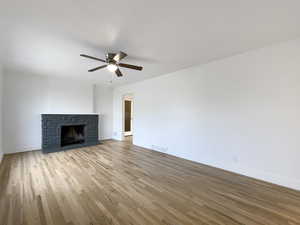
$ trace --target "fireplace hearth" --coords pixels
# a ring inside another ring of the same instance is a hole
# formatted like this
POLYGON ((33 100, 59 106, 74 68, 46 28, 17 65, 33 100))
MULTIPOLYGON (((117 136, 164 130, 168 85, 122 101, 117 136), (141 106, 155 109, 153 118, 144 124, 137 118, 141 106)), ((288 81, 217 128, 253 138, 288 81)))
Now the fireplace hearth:
POLYGON ((42 152, 47 153, 77 148, 95 145, 99 144, 98 135, 98 115, 94 114, 42 114, 42 152))

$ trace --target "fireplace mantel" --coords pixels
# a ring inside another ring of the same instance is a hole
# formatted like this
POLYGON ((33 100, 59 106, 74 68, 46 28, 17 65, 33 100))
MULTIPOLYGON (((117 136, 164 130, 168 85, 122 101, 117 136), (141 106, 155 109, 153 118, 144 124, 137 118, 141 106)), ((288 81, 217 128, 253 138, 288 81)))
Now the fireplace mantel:
POLYGON ((99 115, 96 113, 41 113, 41 115, 99 115))
POLYGON ((45 153, 60 151, 70 149, 83 147, 95 145, 99 144, 98 135, 98 114, 41 114, 42 124, 42 151, 45 153), (84 125, 85 129, 85 135, 83 143, 76 144, 64 146, 63 147, 61 139, 62 133, 62 126, 75 126, 77 125, 84 125))

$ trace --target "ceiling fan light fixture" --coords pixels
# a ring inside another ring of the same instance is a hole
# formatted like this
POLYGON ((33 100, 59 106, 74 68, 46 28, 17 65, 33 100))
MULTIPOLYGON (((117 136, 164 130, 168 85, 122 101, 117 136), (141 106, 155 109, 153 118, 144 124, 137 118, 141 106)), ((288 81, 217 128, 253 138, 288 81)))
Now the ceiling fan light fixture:
POLYGON ((110 72, 114 72, 118 69, 117 65, 113 64, 109 64, 108 63, 107 68, 110 72))
POLYGON ((143 67, 129 64, 123 63, 121 63, 119 62, 127 56, 127 54, 121 51, 117 53, 107 53, 106 56, 106 60, 95 57, 83 54, 80 54, 80 56, 91 59, 99 61, 105 63, 104 65, 99 66, 92 69, 88 70, 88 72, 93 72, 107 67, 108 70, 113 73, 118 77, 122 77, 123 75, 121 71, 120 72, 120 68, 126 68, 140 71, 144 68, 143 67))

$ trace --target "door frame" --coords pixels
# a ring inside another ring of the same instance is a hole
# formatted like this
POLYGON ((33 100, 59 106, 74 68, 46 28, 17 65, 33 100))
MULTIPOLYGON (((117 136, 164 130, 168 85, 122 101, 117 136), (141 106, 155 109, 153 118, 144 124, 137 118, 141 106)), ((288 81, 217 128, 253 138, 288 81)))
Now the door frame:
POLYGON ((133 117, 134 113, 134 98, 133 94, 124 94, 122 98, 122 138, 124 141, 124 137, 131 135, 133 135, 134 131, 134 124, 133 120, 134 121, 133 117), (129 132, 125 132, 125 100, 130 101, 131 101, 131 131, 129 132))

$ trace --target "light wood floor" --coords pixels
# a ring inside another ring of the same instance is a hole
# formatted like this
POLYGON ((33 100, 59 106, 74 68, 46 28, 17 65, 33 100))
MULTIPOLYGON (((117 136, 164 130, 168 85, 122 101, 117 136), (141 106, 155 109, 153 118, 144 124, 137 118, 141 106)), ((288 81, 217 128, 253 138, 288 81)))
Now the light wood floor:
POLYGON ((44 155, 38 151, 5 156, 0 168, 0 225, 108 225, 157 225, 226 224, 233 225, 237 224, 292 225, 300 224, 300 192, 291 190, 234 174, 210 167, 134 146, 127 142, 108 141, 98 146, 44 155))

